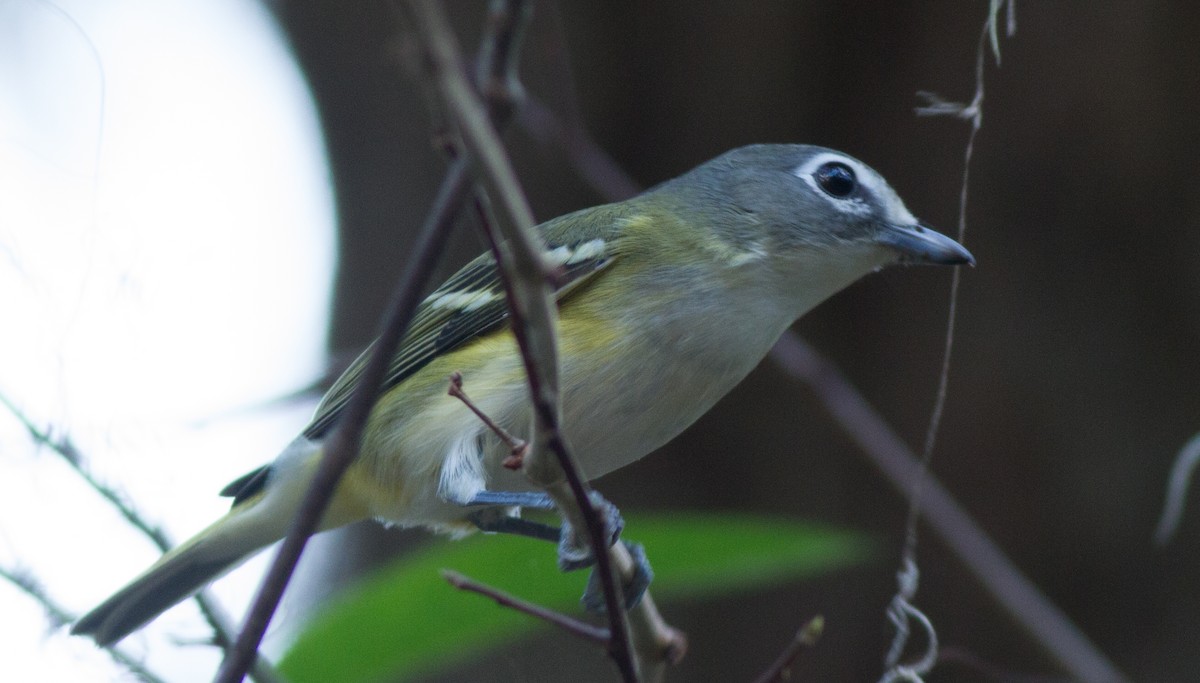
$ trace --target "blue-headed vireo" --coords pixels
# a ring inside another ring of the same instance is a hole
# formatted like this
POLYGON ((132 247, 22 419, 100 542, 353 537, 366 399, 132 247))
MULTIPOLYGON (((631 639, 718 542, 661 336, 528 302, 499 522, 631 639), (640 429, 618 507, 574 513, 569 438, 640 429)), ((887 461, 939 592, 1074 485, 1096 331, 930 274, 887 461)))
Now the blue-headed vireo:
MULTIPOLYGON (((890 263, 973 264, 970 253, 954 241, 921 225, 879 173, 843 153, 809 145, 756 145, 733 150, 629 200, 586 209, 548 221, 539 227, 551 261, 563 268, 557 291, 564 431, 587 477, 595 478, 637 460, 681 433, 750 372, 789 325, 823 300, 868 273, 890 263)), ((471 530, 470 515, 489 492, 528 491, 526 477, 500 465, 510 451, 460 401, 447 395, 448 376, 461 372, 478 407, 509 431, 520 432, 531 423, 527 387, 495 262, 487 254, 472 261, 423 301, 392 365, 364 433, 360 454, 342 481, 321 525, 324 530, 367 518, 455 533, 471 530)), ((106 645, 122 638, 285 533, 322 453, 321 446, 353 391, 363 364, 361 356, 329 390, 308 427, 274 462, 237 480, 222 492, 235 500, 227 515, 173 551, 75 624, 73 630, 106 645)))

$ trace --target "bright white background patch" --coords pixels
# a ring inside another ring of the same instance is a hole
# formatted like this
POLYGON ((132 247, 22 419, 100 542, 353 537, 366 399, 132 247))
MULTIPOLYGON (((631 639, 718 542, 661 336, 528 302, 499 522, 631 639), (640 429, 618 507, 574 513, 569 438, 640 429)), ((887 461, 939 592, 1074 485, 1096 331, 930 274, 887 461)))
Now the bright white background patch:
MULTIPOLYGON (((90 2, 18 0, 0 4, 0 320, 0 391, 41 424, 65 428, 104 479, 119 485, 178 540, 194 532, 228 508, 214 493, 231 478, 268 460, 305 424, 311 405, 265 410, 254 406, 302 386, 320 371, 334 252, 332 197, 315 113, 305 85, 264 9, 244 0, 90 2)), ((35 450, 12 416, 0 408, 0 563, 32 571, 67 609, 81 613, 146 567, 158 554, 48 452, 35 450)), ((119 671, 85 639, 46 634, 42 609, 5 583, 0 583, 0 679, 16 681, 113 680, 119 671)), ((148 665, 169 680, 205 680, 218 661, 212 648, 167 646, 167 637, 204 638, 205 627, 187 605, 124 644, 135 655, 153 649, 148 665)), ((218 586, 236 613, 256 579, 253 569, 218 586)))

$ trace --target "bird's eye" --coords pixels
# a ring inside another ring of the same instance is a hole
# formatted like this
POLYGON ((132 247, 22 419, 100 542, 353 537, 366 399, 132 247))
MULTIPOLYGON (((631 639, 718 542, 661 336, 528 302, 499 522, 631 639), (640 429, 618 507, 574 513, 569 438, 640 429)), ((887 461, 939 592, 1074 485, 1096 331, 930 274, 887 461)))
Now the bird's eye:
POLYGON ((820 166, 814 173, 814 177, 819 187, 829 195, 836 198, 845 198, 853 192, 856 186, 856 179, 853 170, 844 163, 836 162, 829 162, 820 166))

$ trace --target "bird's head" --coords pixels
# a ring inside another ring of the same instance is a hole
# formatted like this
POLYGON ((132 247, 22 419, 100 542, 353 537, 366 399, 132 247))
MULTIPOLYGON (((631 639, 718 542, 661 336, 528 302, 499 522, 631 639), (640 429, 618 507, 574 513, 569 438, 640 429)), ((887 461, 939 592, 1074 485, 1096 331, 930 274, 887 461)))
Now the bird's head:
POLYGON ((666 185, 686 196, 685 202, 708 206, 713 218, 709 224, 719 240, 747 253, 762 252, 783 263, 794 258, 806 263, 821 262, 830 267, 853 264, 864 272, 891 263, 950 265, 974 264, 974 257, 958 243, 919 222, 880 174, 851 156, 826 148, 804 145, 766 144, 736 148, 666 185))

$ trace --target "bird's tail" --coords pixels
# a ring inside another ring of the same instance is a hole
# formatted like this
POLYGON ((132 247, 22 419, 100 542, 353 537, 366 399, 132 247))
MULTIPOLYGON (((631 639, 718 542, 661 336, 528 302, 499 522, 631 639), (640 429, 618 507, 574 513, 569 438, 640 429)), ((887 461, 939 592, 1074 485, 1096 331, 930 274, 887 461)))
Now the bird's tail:
POLYGON ((168 553, 136 579, 78 620, 70 630, 74 634, 91 636, 102 647, 121 639, 171 607, 189 597, 207 583, 228 572, 257 551, 283 537, 291 515, 271 514, 270 507, 260 499, 236 505, 223 517, 188 541, 168 553))

